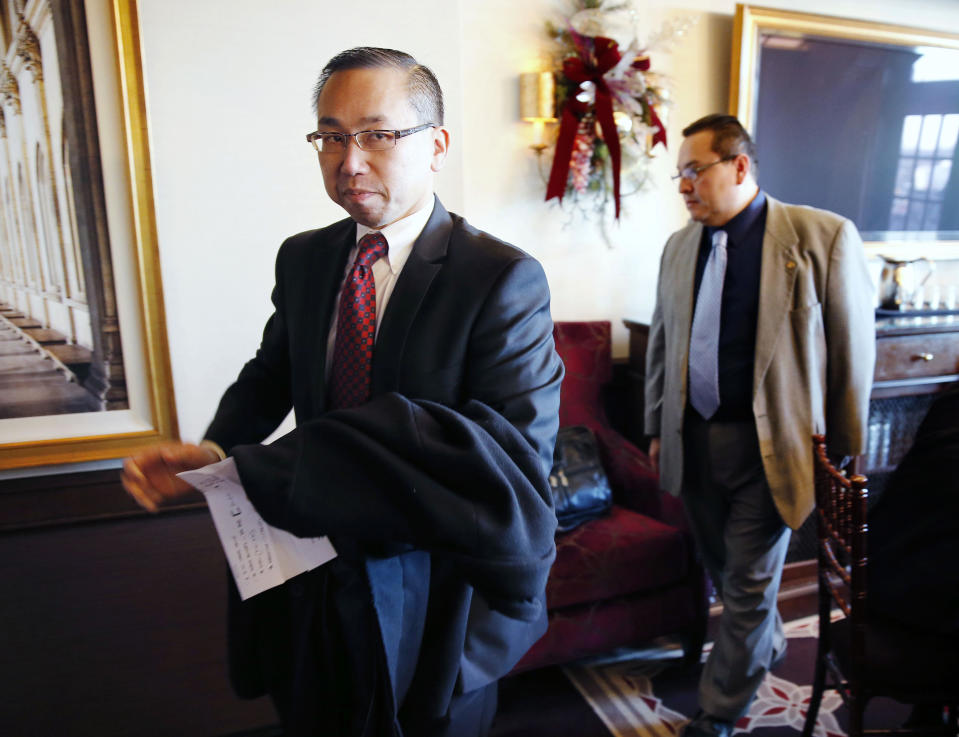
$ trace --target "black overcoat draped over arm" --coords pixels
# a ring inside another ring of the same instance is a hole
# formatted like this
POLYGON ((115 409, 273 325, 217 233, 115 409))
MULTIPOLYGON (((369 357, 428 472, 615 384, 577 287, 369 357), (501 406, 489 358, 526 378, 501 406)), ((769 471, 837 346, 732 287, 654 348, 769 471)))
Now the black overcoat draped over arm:
MULTIPOLYGON (((341 555, 357 560, 368 576, 398 708, 442 716, 452 693, 476 689, 505 674, 545 629, 544 586, 554 554, 555 519, 547 480, 557 425, 562 365, 554 350, 547 283, 540 264, 522 252, 470 227, 462 218, 449 214, 437 200, 431 218, 412 250, 383 315, 374 351, 371 401, 357 408, 327 412, 325 370, 327 337, 337 293, 356 234, 351 219, 287 239, 278 254, 274 306, 259 350, 225 394, 207 434, 235 458, 243 484, 254 504, 268 522, 302 536, 329 535, 341 555), (298 427, 269 446, 259 445, 293 407, 298 427)), ((264 651, 264 642, 250 642, 263 627, 231 624, 234 681, 242 695, 254 695, 262 688, 257 676, 242 665, 256 662, 241 650, 264 651)), ((281 589, 232 607, 234 617, 288 618, 289 596, 281 589)))

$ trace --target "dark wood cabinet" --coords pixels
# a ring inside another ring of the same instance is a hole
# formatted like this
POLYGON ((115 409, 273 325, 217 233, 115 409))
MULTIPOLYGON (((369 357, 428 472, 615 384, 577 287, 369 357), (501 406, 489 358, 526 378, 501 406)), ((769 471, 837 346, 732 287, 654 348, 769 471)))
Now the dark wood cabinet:
MULTIPOLYGON (((879 318, 876 324, 876 342, 877 356, 867 429, 867 450, 856 462, 856 470, 869 478, 870 504, 879 499, 893 470, 911 445, 916 431, 937 393, 959 380, 959 315, 919 317, 907 315, 901 317, 879 318)), ((635 420, 628 426, 633 442, 642 442, 642 425, 646 353, 649 325, 629 320, 623 320, 630 333, 630 347, 627 376, 630 384, 627 390, 628 403, 635 420)), ((815 530, 811 519, 794 535, 787 561, 809 560, 815 556, 815 530)))
POLYGON ((937 393, 959 380, 959 316, 904 317, 881 318, 876 323, 877 355, 868 427, 867 449, 860 461, 858 470, 869 477, 872 499, 879 498, 889 475, 909 448, 916 431, 937 393))
POLYGON ((624 318, 623 322, 629 331, 629 350, 626 369, 627 385, 625 393, 628 412, 623 424, 624 435, 637 446, 645 450, 649 446, 644 431, 644 406, 646 353, 649 334, 649 325, 624 318))
POLYGON ((951 383, 959 380, 959 315, 943 317, 914 317, 884 318, 877 321, 877 356, 873 392, 873 398, 906 394, 935 393, 951 383))
POLYGON ((912 390, 923 387, 923 392, 931 389, 933 385, 954 380, 959 372, 959 360, 956 349, 956 334, 952 332, 913 332, 903 333, 901 329, 888 329, 877 335, 877 353, 875 380, 879 391, 891 389, 893 393, 899 393, 908 388, 912 390))
MULTIPOLYGON (((959 315, 951 316, 881 318, 876 322, 876 363, 871 399, 875 410, 877 401, 916 396, 926 397, 911 403, 918 408, 927 408, 935 394, 959 379, 959 315)), ((630 410, 638 419, 630 428, 634 434, 642 435, 642 421, 644 393, 646 352, 650 325, 626 319, 624 323, 630 334, 627 375, 629 384, 628 394, 630 410)), ((883 421, 891 420, 909 421, 901 412, 894 412, 891 417, 882 416, 883 421)), ((871 412, 870 425, 875 425, 871 412)))

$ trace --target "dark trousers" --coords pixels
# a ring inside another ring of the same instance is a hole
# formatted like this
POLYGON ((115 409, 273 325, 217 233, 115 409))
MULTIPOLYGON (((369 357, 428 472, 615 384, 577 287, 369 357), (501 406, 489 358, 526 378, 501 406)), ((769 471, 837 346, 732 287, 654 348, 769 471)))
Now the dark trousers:
POLYGON ((485 737, 490 730, 497 706, 497 683, 453 697, 448 714, 442 718, 417 721, 399 726, 395 720, 392 695, 370 591, 361 567, 338 560, 286 584, 303 588, 296 593, 306 608, 297 616, 308 618, 313 626, 300 629, 305 633, 300 642, 294 643, 289 672, 271 685, 270 692, 284 728, 284 737, 455 737, 485 737))
POLYGON ((497 707, 498 695, 498 684, 494 682, 483 688, 453 697, 448 716, 442 719, 420 724, 403 725, 403 737, 485 737, 490 731, 497 707))
POLYGON ((736 422, 705 421, 693 410, 687 411, 684 426, 684 471, 682 497, 702 558, 723 603, 718 634, 704 668, 699 685, 699 705, 709 715, 732 722, 745 713, 767 670, 786 647, 776 602, 790 534, 775 507, 764 472, 753 421, 736 422))
POLYGON ((290 630, 299 634, 299 639, 291 642, 287 665, 270 685, 270 692, 284 728, 284 737, 387 737, 397 733, 393 726, 392 701, 382 659, 382 649, 368 586, 359 566, 336 561, 287 582, 293 614, 290 630))

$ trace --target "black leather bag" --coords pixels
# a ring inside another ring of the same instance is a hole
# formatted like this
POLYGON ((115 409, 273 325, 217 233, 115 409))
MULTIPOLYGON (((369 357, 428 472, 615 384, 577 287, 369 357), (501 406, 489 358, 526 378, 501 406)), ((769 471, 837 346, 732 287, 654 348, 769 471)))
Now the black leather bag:
POLYGON ((583 426, 574 426, 559 429, 549 480, 558 522, 558 532, 567 532, 587 521, 608 514, 612 504, 612 492, 606 475, 601 463, 597 442, 592 430, 583 426))

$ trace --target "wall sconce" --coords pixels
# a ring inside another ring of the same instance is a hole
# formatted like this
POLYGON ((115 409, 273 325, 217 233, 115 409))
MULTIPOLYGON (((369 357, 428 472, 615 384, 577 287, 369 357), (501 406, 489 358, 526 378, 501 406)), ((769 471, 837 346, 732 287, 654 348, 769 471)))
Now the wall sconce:
POLYGON ((520 74, 520 116, 523 121, 533 123, 533 143, 529 146, 539 155, 549 146, 543 141, 545 124, 556 122, 555 113, 555 104, 554 77, 551 72, 534 72, 520 74))

